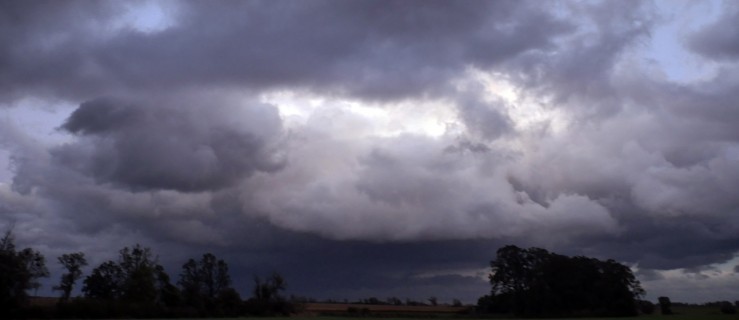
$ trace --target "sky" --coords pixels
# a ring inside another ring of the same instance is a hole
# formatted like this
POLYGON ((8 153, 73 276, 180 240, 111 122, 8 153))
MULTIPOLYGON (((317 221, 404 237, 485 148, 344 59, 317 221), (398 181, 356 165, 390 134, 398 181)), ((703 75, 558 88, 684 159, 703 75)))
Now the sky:
POLYGON ((739 299, 739 36, 739 4, 734 1, 543 1, 140 1, 4 1, 0 3, 0 229, 13 229, 18 247, 33 247, 46 255, 51 275, 39 293, 48 295, 61 274, 55 257, 68 252, 84 251, 92 267, 117 256, 118 249, 138 243, 151 248, 175 280, 184 262, 210 251, 228 262, 236 289, 248 297, 253 276, 279 272, 288 280, 288 293, 320 299, 399 298, 473 301, 489 292, 489 264, 499 247, 509 244, 619 261, 633 268, 652 301, 665 294, 674 301, 697 302, 739 299))

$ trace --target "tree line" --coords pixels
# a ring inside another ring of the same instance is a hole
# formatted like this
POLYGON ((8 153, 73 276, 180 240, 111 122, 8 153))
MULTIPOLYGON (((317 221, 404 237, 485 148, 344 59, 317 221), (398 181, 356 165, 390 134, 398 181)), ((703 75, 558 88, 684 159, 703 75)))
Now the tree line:
POLYGON ((244 300, 233 287, 227 263, 208 252, 198 259, 189 259, 183 264, 178 280, 174 283, 150 249, 137 244, 120 250, 117 260, 105 261, 93 269, 82 281, 83 297, 71 298, 73 290, 83 276, 83 269, 88 263, 83 252, 66 253, 56 259, 64 270, 58 284, 52 288, 60 293, 58 303, 53 306, 42 307, 30 305, 28 291, 39 288, 39 279, 49 276, 45 258, 41 253, 30 248, 16 250, 11 232, 6 232, 0 243, 0 310, 13 318, 102 318, 125 317, 195 317, 288 314, 295 311, 295 305, 282 296, 287 284, 281 275, 274 273, 265 279, 255 278, 252 298, 244 300))
MULTIPOLYGON (((40 279, 49 276, 44 255, 30 248, 17 249, 9 230, 0 240, 0 308, 4 315, 13 318, 52 318, 195 317, 256 315, 286 315, 297 311, 297 300, 287 299, 282 295, 288 283, 277 272, 263 279, 255 277, 251 298, 243 299, 233 286, 227 262, 208 252, 197 259, 190 258, 182 265, 177 280, 172 280, 150 248, 137 245, 120 249, 117 259, 102 262, 84 277, 83 270, 88 264, 84 252, 65 253, 56 259, 64 271, 53 290, 60 292, 58 302, 51 307, 30 306, 28 292, 40 288, 40 279), (82 297, 73 298, 72 293, 81 280, 82 297)), ((602 260, 581 256, 569 257, 538 248, 524 249, 511 245, 499 249, 491 265, 490 282, 492 286, 491 293, 478 299, 477 312, 503 314, 526 317, 631 316, 655 311, 654 304, 639 299, 645 292, 629 267, 612 260, 602 260)), ((371 297, 360 303, 402 305, 401 299, 390 298, 385 302, 371 297)), ((661 314, 670 314, 671 303, 667 297, 659 297, 661 314)), ((736 307, 728 302, 719 302, 723 313, 736 313, 736 307)), ((428 299, 431 306, 438 303, 434 296, 428 299)), ((406 305, 426 304, 407 300, 406 305)), ((455 299, 454 306, 461 306, 461 302, 455 299)))
POLYGON ((489 277, 492 287, 491 294, 481 297, 478 302, 478 309, 484 313, 502 313, 528 317, 612 316, 637 316, 640 298, 645 293, 629 267, 612 260, 603 261, 593 258, 581 256, 572 257, 556 254, 540 248, 524 249, 510 245, 499 249, 491 265, 492 272, 489 277))

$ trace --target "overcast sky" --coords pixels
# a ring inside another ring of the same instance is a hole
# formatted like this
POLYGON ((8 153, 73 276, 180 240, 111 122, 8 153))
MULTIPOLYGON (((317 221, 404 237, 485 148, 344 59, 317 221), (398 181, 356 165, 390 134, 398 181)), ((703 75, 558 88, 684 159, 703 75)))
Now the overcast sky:
POLYGON ((60 275, 56 256, 77 250, 87 253, 92 266, 116 257, 118 249, 138 243, 152 248, 175 279, 184 260, 210 251, 229 262, 238 290, 248 296, 252 277, 277 270, 286 276, 290 293, 318 298, 390 297, 474 301, 491 289, 486 279, 490 261, 500 245, 539 246, 562 254, 612 258, 633 267, 652 301, 662 295, 688 302, 739 299, 739 54, 739 1, 699 1, 277 1, 0 1, 0 228, 14 228, 17 245, 34 247, 45 254, 55 283, 60 275))

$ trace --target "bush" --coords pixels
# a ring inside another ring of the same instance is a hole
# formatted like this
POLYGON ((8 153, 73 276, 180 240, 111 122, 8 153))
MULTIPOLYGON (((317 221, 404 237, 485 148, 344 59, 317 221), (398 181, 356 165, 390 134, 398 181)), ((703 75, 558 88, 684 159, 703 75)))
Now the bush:
POLYGON ((720 307, 720 311, 725 314, 735 314, 737 313, 737 309, 735 305, 734 305, 728 301, 722 301, 720 307))
POLYGON ((660 306, 661 314, 666 315, 670 315, 672 314, 671 307, 671 302, 669 298, 670 297, 666 297, 662 296, 664 297, 659 297, 658 299, 660 306))
POLYGON ((643 314, 649 314, 647 315, 653 314, 656 309, 656 306, 652 302, 644 300, 640 300, 636 303, 638 303, 639 311, 643 314))

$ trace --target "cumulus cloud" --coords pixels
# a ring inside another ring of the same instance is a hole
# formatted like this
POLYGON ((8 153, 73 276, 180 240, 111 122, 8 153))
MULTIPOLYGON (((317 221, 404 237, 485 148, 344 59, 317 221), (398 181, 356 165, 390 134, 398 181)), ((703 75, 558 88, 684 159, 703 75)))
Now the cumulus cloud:
POLYGON ((153 33, 127 29, 105 36, 94 36, 92 27, 105 26, 106 13, 120 11, 115 5, 98 4, 77 12, 81 18, 70 28, 54 28, 55 24, 70 20, 76 3, 56 11, 12 1, 6 21, 24 32, 7 31, 3 42, 15 44, 2 55, 3 62, 9 69, 2 77, 4 96, 11 97, 32 93, 76 98, 135 91, 185 90, 193 86, 267 88, 308 88, 324 92, 382 99, 422 94, 444 87, 445 81, 468 66, 490 67, 523 52, 551 47, 554 38, 572 29, 570 25, 548 13, 541 4, 507 1, 480 4, 437 1, 409 2, 377 1, 359 1, 345 4, 332 1, 301 3, 247 1, 237 4, 221 2, 216 4, 180 3, 176 23, 164 31, 153 33), (276 24, 273 17, 280 17, 282 22, 276 24), (47 40, 52 30, 53 41, 47 40))
POLYGON ((240 105, 233 102, 213 100, 187 101, 156 101, 153 106, 143 102, 129 102, 112 99, 97 99, 82 103, 71 115, 63 125, 63 129, 80 136, 79 142, 65 145, 51 152, 55 159, 63 164, 85 172, 99 183, 110 183, 135 190, 158 189, 184 191, 214 190, 234 184, 255 171, 273 171, 281 169, 282 163, 275 153, 274 145, 281 135, 281 121, 275 108, 268 105, 246 102, 240 105))
POLYGON ((722 4, 722 13, 718 19, 707 25, 689 36, 688 41, 688 47, 695 52, 711 59, 734 61, 739 57, 739 45, 736 40, 739 35, 736 28, 739 17, 739 7, 735 2, 727 1, 722 4))

